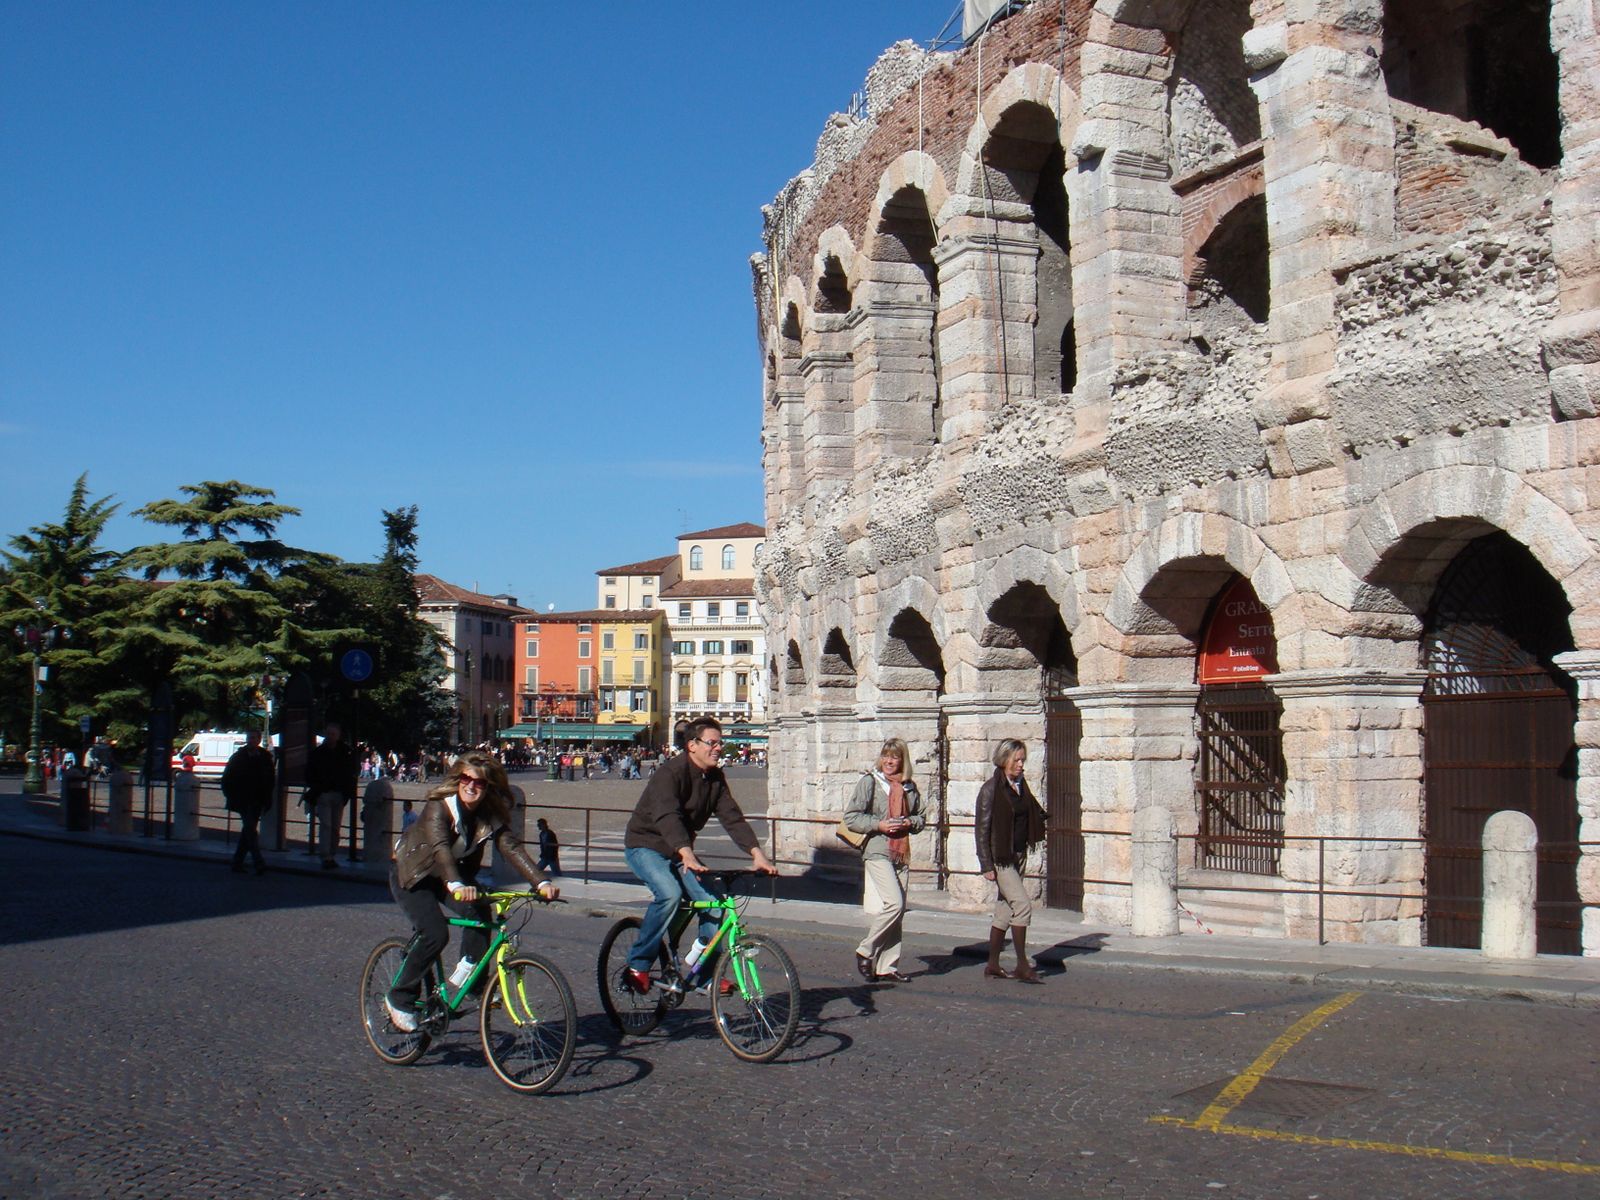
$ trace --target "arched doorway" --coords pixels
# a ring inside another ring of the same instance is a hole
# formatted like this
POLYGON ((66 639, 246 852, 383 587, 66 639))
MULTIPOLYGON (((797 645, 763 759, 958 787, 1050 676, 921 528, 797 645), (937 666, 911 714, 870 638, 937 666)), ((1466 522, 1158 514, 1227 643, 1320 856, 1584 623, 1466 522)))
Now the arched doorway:
POLYGON ((1576 877, 1578 822, 1576 795, 1575 694, 1571 679, 1553 665, 1553 656, 1573 647, 1568 618, 1571 609, 1561 589, 1521 544, 1499 531, 1468 542, 1441 576, 1424 628, 1421 657, 1428 676, 1423 698, 1426 927, 1428 945, 1477 948, 1481 945, 1482 833, 1489 816, 1508 808, 1530 814, 1538 829, 1537 948, 1540 953, 1581 953, 1580 910, 1576 877))
POLYGON ((1197 866, 1207 869, 1268 876, 1278 876, 1284 839, 1286 769, 1282 751, 1281 702, 1261 678, 1277 671, 1275 636, 1271 614, 1260 601, 1248 579, 1238 575, 1218 594, 1207 621, 1196 673, 1201 689, 1196 711, 1199 740, 1197 866))

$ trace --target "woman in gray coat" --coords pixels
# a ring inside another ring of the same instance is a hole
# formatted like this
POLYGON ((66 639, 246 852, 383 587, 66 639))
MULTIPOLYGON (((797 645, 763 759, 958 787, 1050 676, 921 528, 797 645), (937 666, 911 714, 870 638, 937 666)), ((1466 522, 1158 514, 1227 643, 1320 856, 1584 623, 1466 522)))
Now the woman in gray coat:
POLYGON ((861 848, 864 871, 864 904, 869 916, 868 932, 855 951, 857 970, 868 982, 905 982, 909 978, 898 970, 910 867, 910 836, 921 831, 925 825, 920 794, 912 781, 908 748, 903 740, 891 737, 881 745, 876 768, 861 776, 844 813, 844 824, 852 831, 867 837, 861 848))

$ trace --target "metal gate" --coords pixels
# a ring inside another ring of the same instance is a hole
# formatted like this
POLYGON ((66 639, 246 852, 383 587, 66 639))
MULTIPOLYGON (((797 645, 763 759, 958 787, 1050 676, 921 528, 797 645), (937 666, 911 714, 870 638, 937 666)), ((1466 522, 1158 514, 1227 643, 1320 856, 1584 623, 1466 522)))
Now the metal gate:
POLYGON ((1499 810, 1519 810, 1533 817, 1538 835, 1537 948, 1540 953, 1581 953, 1581 910, 1577 890, 1578 822, 1576 791, 1575 702, 1564 677, 1553 668, 1549 657, 1571 646, 1565 597, 1523 547, 1502 533, 1472 541, 1444 573, 1426 627, 1422 651, 1429 676, 1423 699, 1426 929, 1428 945, 1477 948, 1481 945, 1482 833, 1489 817, 1499 810))
POLYGON ((1045 870, 1046 874, 1045 905, 1081 911, 1083 903, 1085 855, 1082 825, 1081 756, 1082 718, 1074 702, 1061 691, 1076 682, 1074 678, 1045 673, 1046 840, 1045 870))
POLYGON ((1281 744, 1281 703, 1269 687, 1259 684, 1203 684, 1197 708, 1200 756, 1197 787, 1200 803, 1197 865, 1211 869, 1259 875, 1277 875, 1284 838, 1284 796, 1286 773, 1281 744))

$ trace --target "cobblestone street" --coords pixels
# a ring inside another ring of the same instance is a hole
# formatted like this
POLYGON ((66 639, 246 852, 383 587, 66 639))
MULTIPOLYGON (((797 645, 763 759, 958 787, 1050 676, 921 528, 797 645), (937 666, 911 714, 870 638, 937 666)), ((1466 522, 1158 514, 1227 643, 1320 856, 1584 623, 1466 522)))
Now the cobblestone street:
POLYGON ((848 931, 751 918, 792 950, 806 991, 800 1041, 774 1066, 740 1065, 714 1036, 705 1000, 694 998, 653 1036, 618 1043, 599 1014, 592 960, 607 921, 578 904, 538 915, 538 944, 569 974, 583 1019, 574 1069, 550 1096, 525 1099, 500 1085, 485 1065, 471 1020, 409 1068, 386 1068, 370 1053, 356 1020, 356 982, 367 948, 403 925, 385 893, 371 885, 290 875, 236 876, 209 865, 54 845, 0 837, 0 862, 9 880, 0 961, 11 995, 0 1054, 0 1193, 7 1197, 878 1196, 889 1190, 921 1196, 1592 1197, 1600 1181, 1593 1115, 1600 1106, 1600 1016, 1591 1009, 1358 994, 1333 1011, 1339 992, 1289 984, 1072 967, 1037 988, 982 980, 977 963, 926 937, 907 942, 911 985, 869 988, 852 975, 848 931), (1213 1131, 1186 1126, 1221 1109, 1213 1131))

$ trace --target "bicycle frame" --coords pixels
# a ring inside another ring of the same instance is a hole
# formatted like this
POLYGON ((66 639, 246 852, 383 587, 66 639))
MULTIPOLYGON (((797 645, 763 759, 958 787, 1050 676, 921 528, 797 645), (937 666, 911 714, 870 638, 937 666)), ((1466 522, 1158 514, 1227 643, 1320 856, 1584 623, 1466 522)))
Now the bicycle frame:
POLYGON ((494 905, 494 917, 490 922, 454 916, 447 918, 450 926, 493 931, 493 935, 486 950, 466 979, 452 995, 448 979, 441 965, 437 996, 452 1015, 458 1012, 465 997, 492 963, 499 975, 502 991, 507 990, 502 963, 517 947, 516 935, 506 931, 506 917, 513 903, 530 901, 527 892, 484 892, 479 895, 494 905))
POLYGON ((746 972, 754 970, 735 953, 743 930, 738 911, 738 898, 730 896, 709 900, 686 900, 671 924, 669 945, 675 944, 696 913, 719 911, 723 914, 719 927, 702 952, 704 956, 711 956, 719 946, 725 944, 732 958, 734 980, 744 998, 751 998, 753 980, 747 979, 746 972))

